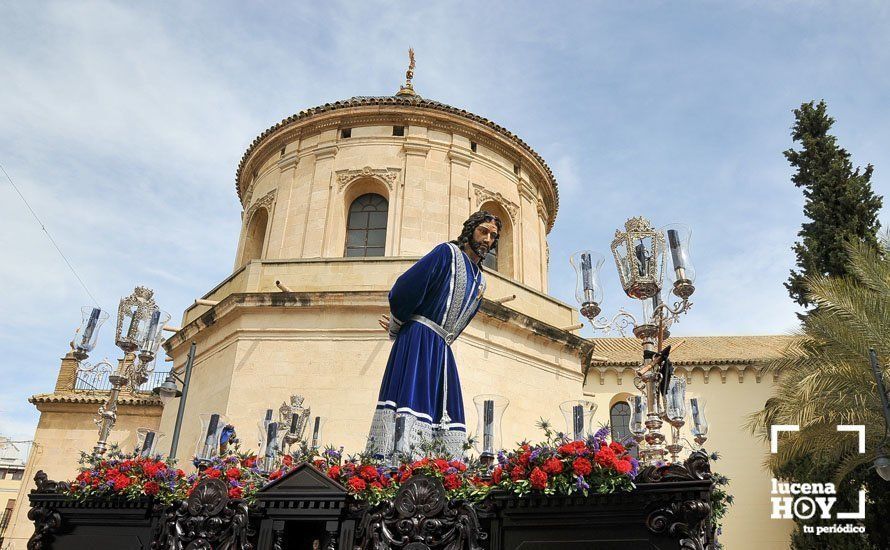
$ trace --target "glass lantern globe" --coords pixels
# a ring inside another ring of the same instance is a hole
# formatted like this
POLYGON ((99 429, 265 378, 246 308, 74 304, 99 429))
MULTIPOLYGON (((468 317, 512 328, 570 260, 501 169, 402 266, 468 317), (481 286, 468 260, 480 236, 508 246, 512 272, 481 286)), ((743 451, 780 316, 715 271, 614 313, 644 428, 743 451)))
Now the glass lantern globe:
POLYGON ((136 429, 136 453, 142 457, 152 457, 156 456, 156 449, 160 447, 160 441, 164 438, 164 434, 145 427, 141 427, 136 429))
POLYGON ((502 448, 502 417, 509 404, 509 399, 503 396, 491 394, 476 395, 473 399, 477 412, 477 422, 475 447, 481 459, 486 460, 493 459, 502 448))
POLYGON ((600 313, 603 296, 603 289, 600 279, 600 270, 604 262, 603 255, 587 250, 577 252, 570 257, 570 262, 576 273, 576 281, 575 296, 577 301, 581 306, 581 314, 592 321, 600 313))
POLYGON ((207 413, 199 415, 201 428, 196 444, 195 456, 199 463, 204 465, 208 464, 215 458, 219 456, 220 442, 224 429, 228 422, 225 416, 217 413, 207 413))
POLYGON ((108 313, 97 307, 85 306, 81 308, 82 318, 82 322, 75 334, 73 342, 75 356, 83 360, 94 349, 97 342, 98 333, 100 328, 109 317, 108 313))
POLYGON ((155 308, 150 315, 141 343, 139 353, 139 357, 142 362, 147 363, 153 360, 163 340, 162 334, 163 328, 171 318, 171 315, 156 308, 155 308))
POLYGON ((706 441, 709 427, 705 414, 705 404, 703 399, 699 397, 692 397, 689 401, 690 410, 692 422, 690 430, 697 444, 701 445, 706 441))
POLYGON ((574 440, 584 440, 595 432, 592 425, 594 414, 597 410, 597 406, 594 402, 587 400, 572 400, 561 403, 559 407, 564 417, 566 424, 566 435, 574 440))
POLYGON ((647 407, 646 398, 641 395, 633 395, 627 399, 630 409, 629 431, 638 443, 644 439, 647 429, 645 425, 647 414, 647 407))
POLYGON ((686 390, 686 382, 685 378, 679 377, 673 377, 670 381, 665 398, 666 403, 665 410, 665 416, 670 424, 678 428, 683 425, 686 414, 686 400, 685 396, 686 390))
POLYGON ((691 230, 686 224, 675 223, 664 226, 662 230, 666 236, 671 260, 671 269, 667 269, 667 279, 672 288, 671 293, 682 299, 687 299, 692 295, 695 289, 694 284, 696 275, 690 252, 691 230))

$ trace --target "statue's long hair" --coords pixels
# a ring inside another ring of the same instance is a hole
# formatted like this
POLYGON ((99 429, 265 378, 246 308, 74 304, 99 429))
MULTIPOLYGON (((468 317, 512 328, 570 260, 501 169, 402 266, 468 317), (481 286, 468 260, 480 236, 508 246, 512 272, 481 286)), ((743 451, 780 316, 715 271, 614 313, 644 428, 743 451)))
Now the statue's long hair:
POLYGON ((494 222, 498 230, 498 237, 493 243, 488 252, 496 250, 502 226, 500 219, 495 215, 483 210, 474 213, 464 222, 462 231, 458 238, 452 242, 462 247, 467 243, 471 241, 475 230, 480 224, 487 222, 494 222))

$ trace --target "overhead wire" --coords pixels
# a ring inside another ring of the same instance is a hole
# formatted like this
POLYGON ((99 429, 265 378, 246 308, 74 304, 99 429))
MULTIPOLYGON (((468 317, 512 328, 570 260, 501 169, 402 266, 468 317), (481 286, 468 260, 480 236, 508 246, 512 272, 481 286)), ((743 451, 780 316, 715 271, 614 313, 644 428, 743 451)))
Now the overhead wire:
POLYGON ((86 293, 98 308, 100 307, 98 302, 88 288, 71 263, 54 239, 40 218, 11 178, 0 162, 0 168, 12 187, 20 197, 30 212, 63 260, 86 293))

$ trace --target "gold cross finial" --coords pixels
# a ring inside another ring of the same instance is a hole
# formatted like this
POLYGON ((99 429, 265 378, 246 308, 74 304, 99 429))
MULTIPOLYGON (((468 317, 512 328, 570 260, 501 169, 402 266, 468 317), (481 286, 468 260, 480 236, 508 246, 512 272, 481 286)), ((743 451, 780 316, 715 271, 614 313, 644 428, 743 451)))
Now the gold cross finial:
POLYGON ((409 47, 409 66, 406 72, 406 82, 395 95, 400 96, 417 96, 417 93, 414 91, 412 81, 414 75, 415 63, 415 59, 413 47, 409 47))

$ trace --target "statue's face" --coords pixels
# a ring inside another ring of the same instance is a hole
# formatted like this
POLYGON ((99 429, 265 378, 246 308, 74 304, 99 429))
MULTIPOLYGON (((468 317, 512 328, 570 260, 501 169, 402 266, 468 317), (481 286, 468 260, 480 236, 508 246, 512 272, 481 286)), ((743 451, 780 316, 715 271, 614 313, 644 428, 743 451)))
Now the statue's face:
POLYGON ((486 221, 477 226, 474 231, 472 240, 470 245, 474 253, 481 258, 485 256, 492 247, 497 239, 498 235, 497 225, 491 221, 486 221))

